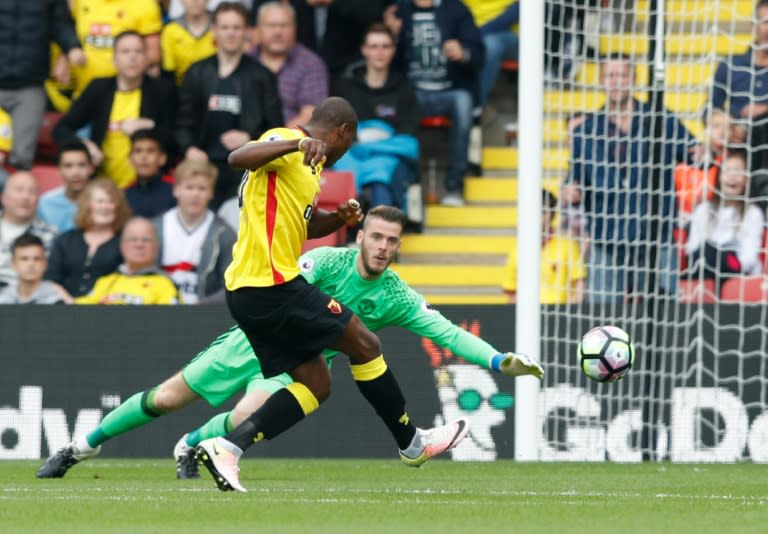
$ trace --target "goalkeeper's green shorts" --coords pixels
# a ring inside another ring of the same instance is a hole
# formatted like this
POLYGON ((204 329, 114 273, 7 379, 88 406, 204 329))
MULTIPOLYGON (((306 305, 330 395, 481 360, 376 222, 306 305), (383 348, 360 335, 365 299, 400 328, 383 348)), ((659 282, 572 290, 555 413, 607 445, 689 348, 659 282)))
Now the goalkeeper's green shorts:
POLYGON ((253 391, 265 391, 273 393, 291 383, 293 379, 286 373, 267 379, 262 374, 261 365, 245 335, 239 327, 234 326, 221 335, 195 357, 182 371, 183 378, 189 387, 216 409, 233 396, 244 389, 248 392, 253 391))

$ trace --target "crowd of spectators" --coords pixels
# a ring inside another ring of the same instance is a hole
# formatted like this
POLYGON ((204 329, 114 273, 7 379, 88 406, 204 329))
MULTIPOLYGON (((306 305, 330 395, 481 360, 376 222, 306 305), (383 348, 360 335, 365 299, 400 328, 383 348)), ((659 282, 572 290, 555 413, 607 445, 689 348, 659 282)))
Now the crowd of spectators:
POLYGON ((406 188, 418 179, 418 124, 421 115, 442 114, 451 117, 451 147, 443 202, 448 205, 462 205, 469 131, 474 109, 482 105, 504 56, 514 54, 516 1, 466 2, 455 0, 255 0, 248 1, 186 0, 46 0, 39 2, 1 0, 0 5, 3 62, 0 66, 0 106, 11 117, 13 145, 6 161, 12 171, 3 190, 0 226, 0 283, 19 300, 117 303, 158 302, 154 294, 134 295, 126 288, 136 276, 168 275, 179 294, 165 299, 188 303, 220 300, 222 272, 227 265, 237 226, 236 189, 240 178, 227 163, 227 153, 276 126, 299 127, 308 121, 316 105, 332 93, 349 98, 362 120, 358 141, 343 164, 355 171, 359 195, 366 205, 390 204, 404 207, 406 188), (57 170, 62 184, 38 198, 36 178, 27 171, 33 166, 38 132, 46 106, 62 113, 51 135, 59 148, 57 170), (38 237, 47 256, 45 263, 27 258, 38 253, 28 234, 38 237), (485 42, 495 47, 493 63, 485 65, 485 42), (35 264, 40 281, 19 272, 35 272, 35 264))
MULTIPOLYGON (((406 187, 418 179, 420 117, 438 115, 450 118, 442 204, 463 206, 470 130, 487 101, 504 60, 517 57, 519 6, 515 0, 120 0, 0 0, 0 106, 10 117, 13 132, 0 216, 0 283, 16 301, 109 302, 157 302, 157 296, 93 292, 98 283, 130 286, 135 276, 169 276, 178 292, 163 299, 187 303, 212 302, 221 299, 221 280, 238 224, 236 192, 240 177, 227 163, 227 153, 275 126, 301 127, 318 103, 331 94, 346 97, 361 117, 358 140, 336 168, 355 172, 359 197, 367 205, 389 204, 404 207, 406 187), (38 198, 36 178, 29 173, 45 105, 63 112, 52 134, 59 148, 57 167, 63 185, 38 198), (42 264, 35 258, 40 246, 26 235, 36 235, 49 258, 42 264), (136 235, 126 240, 127 221, 136 235), (35 278, 42 265, 45 284, 35 278)), ((597 112, 576 114, 569 123, 570 165, 559 195, 544 193, 545 253, 552 265, 568 264, 569 269, 548 273, 559 283, 547 302, 614 302, 646 290, 648 268, 658 269, 660 289, 674 293, 678 279, 760 273, 765 205, 750 198, 768 191, 768 0, 757 1, 754 45, 745 54, 724 59, 717 67, 704 120, 708 130, 701 143, 669 112, 661 125, 661 194, 658 264, 648 266, 650 158, 656 144, 652 105, 635 98, 635 58, 614 54, 599 60, 605 103, 597 112), (554 224, 570 229, 571 241, 555 239, 554 224), (684 244, 675 243, 676 221, 684 221, 684 244)), ((547 71, 564 71, 561 55, 568 27, 582 25, 586 10, 609 2, 583 0, 547 4, 547 71)), ((513 296, 515 263, 510 260, 505 289, 513 296)))

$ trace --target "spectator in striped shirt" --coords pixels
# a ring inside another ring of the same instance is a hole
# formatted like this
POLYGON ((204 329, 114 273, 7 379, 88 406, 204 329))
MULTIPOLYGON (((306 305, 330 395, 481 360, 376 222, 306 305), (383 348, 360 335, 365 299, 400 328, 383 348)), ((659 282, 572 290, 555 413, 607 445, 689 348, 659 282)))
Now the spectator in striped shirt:
POLYGON ((296 42, 296 20, 294 8, 289 4, 278 1, 271 1, 261 5, 257 13, 256 32, 259 44, 250 52, 251 56, 259 61, 276 75, 283 114, 287 127, 294 127, 308 122, 316 105, 328 96, 329 87, 327 67, 321 58, 303 45, 296 42))

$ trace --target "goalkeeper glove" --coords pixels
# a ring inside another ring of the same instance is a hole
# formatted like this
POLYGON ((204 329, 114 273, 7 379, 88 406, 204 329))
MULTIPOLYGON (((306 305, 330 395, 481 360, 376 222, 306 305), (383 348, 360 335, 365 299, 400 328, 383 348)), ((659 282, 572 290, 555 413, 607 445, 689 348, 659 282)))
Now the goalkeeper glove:
POLYGON ((495 371, 499 372, 508 376, 520 376, 531 375, 537 378, 542 379, 544 375, 544 371, 541 365, 532 358, 523 354, 509 352, 504 354, 497 353, 490 357, 490 368, 495 371))

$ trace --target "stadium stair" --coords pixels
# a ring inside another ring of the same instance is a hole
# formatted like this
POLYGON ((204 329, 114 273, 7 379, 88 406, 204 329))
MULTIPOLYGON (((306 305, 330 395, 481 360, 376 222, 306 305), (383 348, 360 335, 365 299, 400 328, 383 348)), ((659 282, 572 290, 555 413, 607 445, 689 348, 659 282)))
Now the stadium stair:
MULTIPOLYGON (((517 209, 518 152, 511 135, 512 146, 504 146, 509 138, 487 127, 482 132, 487 145, 483 148, 482 177, 469 177, 466 182, 466 206, 457 208, 434 205, 427 206, 424 233, 406 235, 403 240, 399 262, 392 268, 434 304, 502 304, 509 301, 500 288, 507 254, 516 247, 517 209)), ((667 91, 666 104, 677 113, 692 133, 698 137, 702 136, 701 111, 707 98, 709 84, 714 72, 715 56, 743 53, 752 39, 750 18, 754 8, 754 0, 672 0, 667 2, 668 39, 665 47, 669 58, 679 59, 668 65, 666 75, 667 91), (713 34, 711 22, 717 15, 722 31, 713 34)), ((575 81, 580 90, 546 90, 544 96, 544 187, 556 192, 568 166, 567 119, 571 113, 598 109, 602 104, 597 63, 585 63, 577 74, 575 81)), ((649 1, 639 0, 635 3, 633 31, 601 36, 599 43, 600 53, 621 52, 640 58, 646 57, 648 48, 646 25, 649 19, 649 1)), ((516 112, 510 94, 516 94, 516 78, 502 78, 491 95, 490 103, 514 122, 516 112)), ((647 65, 638 65, 636 80, 640 87, 648 83, 647 65)))

